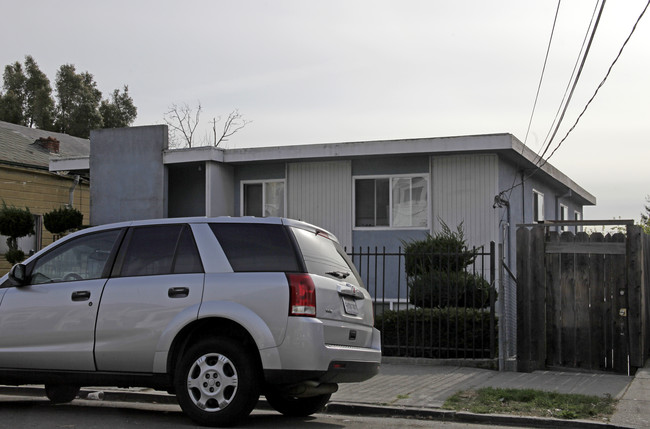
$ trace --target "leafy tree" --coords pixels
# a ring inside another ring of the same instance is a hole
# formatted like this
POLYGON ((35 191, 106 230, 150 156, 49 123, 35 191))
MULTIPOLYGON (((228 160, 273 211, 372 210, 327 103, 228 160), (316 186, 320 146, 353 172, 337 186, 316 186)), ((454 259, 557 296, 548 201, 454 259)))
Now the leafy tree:
POLYGON ((3 86, 4 94, 0 94, 0 120, 26 126, 25 120, 24 111, 26 101, 25 90, 26 77, 23 70, 22 65, 18 62, 6 66, 3 75, 3 86))
MULTIPOLYGON (((640 225, 643 229, 646 234, 650 234, 650 205, 645 205, 645 212, 641 214, 641 220, 640 225)), ((646 203, 650 204, 650 195, 649 195, 647 196, 646 197, 646 203)))
POLYGON ((137 115, 137 109, 128 93, 128 86, 125 85, 121 94, 117 88, 113 92, 110 100, 107 99, 102 101, 99 110, 103 120, 103 128, 119 128, 131 126, 137 115))
POLYGON ((25 83, 25 108, 24 112, 26 125, 30 127, 36 127, 42 129, 53 130, 54 110, 54 101, 52 97, 52 90, 49 79, 40 69, 34 59, 28 55, 25 59, 26 80, 25 83))
POLYGON ((73 64, 67 64, 61 66, 57 73, 56 82, 57 95, 58 99, 56 125, 58 131, 79 137, 88 138, 92 129, 102 128, 102 120, 99 110, 102 94, 97 88, 92 74, 85 72, 78 74, 73 64))
POLYGON ((32 57, 27 55, 23 66, 19 61, 6 66, 3 75, 3 86, 0 92, 0 120, 25 126, 60 132, 88 139, 90 130, 105 127, 125 127, 133 123, 137 114, 137 109, 128 93, 128 87, 125 85, 122 93, 117 89, 113 91, 112 99, 102 100, 102 95, 92 74, 87 72, 77 73, 75 66, 71 64, 62 65, 57 72, 55 83, 56 101, 52 96, 52 88, 49 80, 32 57))
POLYGON ((3 201, 0 211, 0 234, 8 237, 6 242, 9 250, 5 253, 5 257, 10 263, 14 264, 21 261, 25 258, 24 252, 18 248, 17 242, 17 238, 23 237, 34 233, 34 220, 28 208, 20 209, 12 206, 10 207, 3 201))

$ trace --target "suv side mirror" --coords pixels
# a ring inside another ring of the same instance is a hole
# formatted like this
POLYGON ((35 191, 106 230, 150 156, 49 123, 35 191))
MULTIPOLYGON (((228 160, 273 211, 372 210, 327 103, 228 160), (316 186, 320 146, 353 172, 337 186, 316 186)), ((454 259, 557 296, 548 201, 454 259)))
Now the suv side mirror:
POLYGON ((26 280, 26 266, 21 263, 14 265, 11 269, 9 273, 9 278, 14 281, 20 285, 25 284, 26 280))

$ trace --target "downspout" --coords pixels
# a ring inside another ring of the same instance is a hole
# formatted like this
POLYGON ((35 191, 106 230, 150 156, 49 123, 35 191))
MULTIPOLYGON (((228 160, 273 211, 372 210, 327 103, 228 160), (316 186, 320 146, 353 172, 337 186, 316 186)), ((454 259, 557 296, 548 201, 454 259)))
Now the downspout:
POLYGON ((74 196, 74 192, 76 187, 80 181, 80 175, 75 175, 75 177, 72 185, 70 189, 69 190, 69 202, 68 206, 69 208, 73 208, 74 196))

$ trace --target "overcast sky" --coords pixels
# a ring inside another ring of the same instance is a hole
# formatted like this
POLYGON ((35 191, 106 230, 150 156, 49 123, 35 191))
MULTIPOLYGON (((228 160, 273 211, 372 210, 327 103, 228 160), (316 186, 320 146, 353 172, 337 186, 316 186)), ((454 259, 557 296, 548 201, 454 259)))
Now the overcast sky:
MULTIPOLYGON (((203 123, 237 108, 251 123, 227 143, 230 148, 501 133, 511 133, 536 151, 542 146, 561 102, 597 1, 574 0, 562 2, 544 81, 528 138, 527 130, 557 5, 553 0, 393 0, 319 0, 105 1, 60 1, 0 0, 4 19, 0 31, 0 66, 32 56, 53 83, 60 64, 72 64, 93 74, 104 97, 126 84, 139 112, 135 125, 160 124, 171 103, 196 105, 199 99, 204 109, 203 123)), ((585 209, 585 219, 639 218, 650 186, 650 11, 642 20, 609 78, 578 125, 549 162, 597 197, 598 206, 585 209)), ((555 143, 565 135, 606 73, 648 0, 607 1, 585 68, 555 143)))

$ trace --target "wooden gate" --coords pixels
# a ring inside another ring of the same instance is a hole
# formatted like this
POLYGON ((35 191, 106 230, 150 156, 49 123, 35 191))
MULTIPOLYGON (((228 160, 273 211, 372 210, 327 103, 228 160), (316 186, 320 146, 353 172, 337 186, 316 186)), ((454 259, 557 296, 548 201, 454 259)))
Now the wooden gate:
POLYGON ((604 370, 627 373, 633 368, 642 367, 648 354, 647 308, 649 296, 645 282, 643 250, 649 241, 638 226, 628 225, 626 234, 619 233, 611 235, 563 232, 548 232, 548 226, 520 227, 517 232, 517 328, 518 369, 525 371, 551 367, 573 368, 587 370, 604 370))

